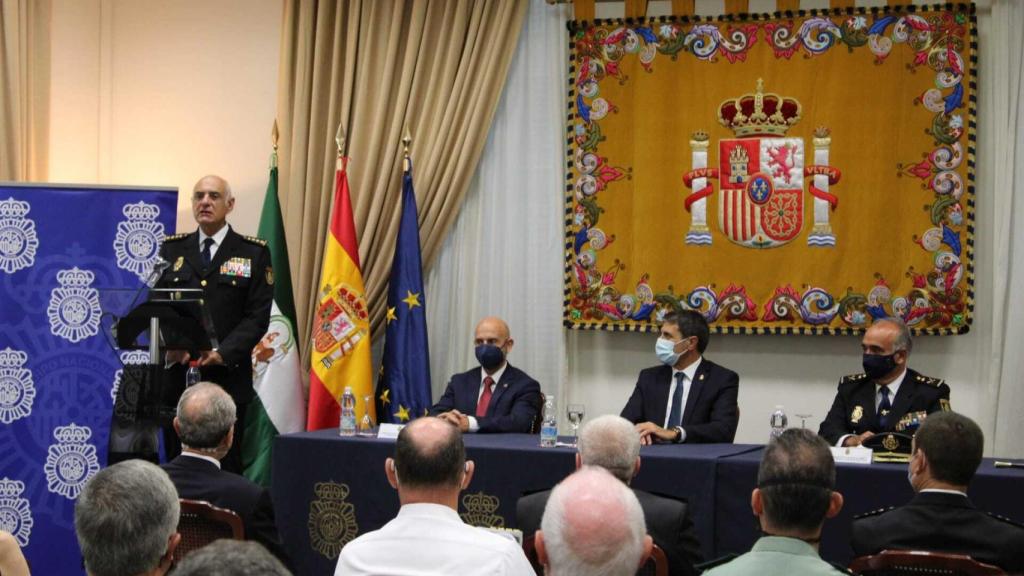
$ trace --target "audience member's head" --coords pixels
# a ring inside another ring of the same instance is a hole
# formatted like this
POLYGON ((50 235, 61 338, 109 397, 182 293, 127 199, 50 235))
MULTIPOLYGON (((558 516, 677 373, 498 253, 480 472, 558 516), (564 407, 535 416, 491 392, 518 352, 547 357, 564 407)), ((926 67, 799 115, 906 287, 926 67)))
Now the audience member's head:
POLYGON ((982 430, 975 422, 966 416, 953 412, 938 412, 929 415, 922 423, 913 439, 912 456, 909 465, 910 480, 915 491, 931 488, 942 489, 966 490, 982 460, 984 441, 982 430))
POLYGON ((762 531, 768 535, 793 537, 815 542, 819 537, 824 520, 838 514, 842 507, 843 501, 841 494, 835 491, 835 465, 828 445, 823 439, 807 429, 788 429, 766 446, 758 472, 757 485, 752 494, 752 508, 759 518, 762 531))
POLYGON ((633 575, 649 555, 652 547, 652 539, 646 535, 643 511, 635 495, 625 484, 601 467, 585 466, 566 478, 554 488, 547 503, 535 542, 539 559, 546 568, 546 574, 555 576, 585 574, 592 576, 633 575))
POLYGON ((180 536, 176 531, 179 519, 179 503, 177 491, 166 473, 154 464, 139 460, 129 460, 114 465, 100 471, 87 482, 75 505, 75 529, 87 572, 91 576, 130 576, 163 574, 169 569, 174 549, 180 540, 180 536))
POLYGON ((233 428, 236 418, 236 406, 229 394, 216 384, 209 382, 201 382, 185 389, 178 402, 174 426, 184 448, 220 459, 228 452, 233 441, 233 428))
POLYGON ((578 442, 577 467, 586 466, 600 466, 628 485, 640 468, 640 436, 631 422, 617 415, 604 415, 587 422, 580 431, 578 442))
POLYGON ((189 553, 177 566, 173 572, 173 576, 290 576, 290 573, 283 564, 261 545, 256 542, 221 539, 189 553))
POLYGON ((421 417, 413 421, 402 429, 397 438, 394 458, 388 458, 385 464, 385 471, 390 484, 397 489, 402 504, 425 502, 444 504, 456 509, 459 492, 469 484, 473 471, 473 461, 467 461, 461 431, 436 417, 421 417))

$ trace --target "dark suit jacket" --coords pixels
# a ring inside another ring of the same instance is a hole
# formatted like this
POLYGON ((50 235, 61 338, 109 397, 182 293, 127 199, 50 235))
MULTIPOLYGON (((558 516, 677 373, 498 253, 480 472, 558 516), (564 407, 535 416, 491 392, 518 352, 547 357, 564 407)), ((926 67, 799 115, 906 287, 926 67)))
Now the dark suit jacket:
MULTIPOLYGON (((485 416, 477 419, 480 433, 502 432, 529 433, 536 417, 540 406, 540 384, 524 372, 508 364, 496 384, 485 416)), ((466 372, 454 375, 449 382, 442 396, 429 412, 434 415, 456 409, 468 416, 475 416, 481 381, 481 368, 477 367, 466 372)))
POLYGON ((258 541, 286 564, 291 564, 284 550, 276 527, 274 511, 269 492, 264 488, 239 475, 221 470, 208 461, 185 455, 181 455, 161 466, 170 477, 178 492, 180 498, 206 501, 218 507, 234 511, 242 518, 246 539, 258 541))
POLYGON ((909 503, 900 508, 877 512, 855 519, 852 525, 852 546, 857 556, 872 555, 887 549, 902 550, 920 550, 970 555, 974 560, 998 566, 1011 573, 1024 573, 1024 527, 1011 521, 992 516, 975 508, 969 499, 961 495, 931 492, 923 492, 917 494, 909 503))
POLYGON ((894 431, 896 425, 903 416, 909 413, 923 411, 929 413, 943 410, 943 399, 945 403, 945 409, 949 409, 950 388, 942 380, 926 377, 909 368, 892 403, 892 409, 888 418, 888 426, 883 429, 878 422, 876 411, 876 396, 875 383, 864 374, 859 374, 843 377, 839 384, 836 397, 828 414, 821 424, 818 433, 833 445, 845 434, 859 434, 869 431, 878 433, 894 431))
MULTIPOLYGON (((160 254, 170 265, 157 284, 158 288, 203 288, 206 305, 212 318, 219 343, 218 351, 225 361, 225 367, 203 368, 203 378, 219 383, 239 405, 249 402, 254 394, 252 382, 251 352, 267 330, 273 297, 272 271, 269 252, 264 241, 252 237, 242 236, 230 228, 208 268, 203 268, 200 252, 198 231, 166 237, 160 254), (235 263, 248 266, 248 276, 241 274, 221 273, 222 266, 233 258, 235 263)), ((170 391, 175 403, 184 387, 184 368, 178 373, 169 375, 168 381, 175 390, 170 391)))
MULTIPOLYGON (((686 431, 686 443, 733 443, 738 424, 739 412, 737 401, 739 379, 738 374, 703 358, 698 366, 683 412, 682 428, 686 431)), ((664 424, 669 402, 669 393, 672 377, 672 366, 663 365, 642 370, 632 394, 621 413, 622 417, 634 423, 652 422, 660 426, 664 424)))
MULTIPOLYGON (((688 512, 688 506, 685 501, 656 495, 633 488, 634 493, 637 497, 644 513, 647 531, 654 541, 665 553, 668 560, 670 575, 694 576, 698 573, 693 566, 702 562, 700 545, 694 534, 694 527, 688 512)), ((524 538, 531 536, 540 528, 541 521, 551 489, 521 497, 517 502, 516 508, 517 526, 523 533, 524 538)))

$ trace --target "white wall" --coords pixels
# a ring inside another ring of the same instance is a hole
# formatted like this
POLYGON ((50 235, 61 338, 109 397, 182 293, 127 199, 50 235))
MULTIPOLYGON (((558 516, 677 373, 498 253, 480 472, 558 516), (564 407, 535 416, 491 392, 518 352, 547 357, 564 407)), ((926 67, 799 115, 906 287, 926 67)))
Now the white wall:
POLYGON ((218 173, 230 181, 238 201, 229 221, 242 233, 255 233, 266 187, 271 129, 275 115, 282 9, 280 0, 53 0, 50 182, 170 186, 179 187, 178 231, 194 229, 187 197, 196 181, 207 173, 218 173))

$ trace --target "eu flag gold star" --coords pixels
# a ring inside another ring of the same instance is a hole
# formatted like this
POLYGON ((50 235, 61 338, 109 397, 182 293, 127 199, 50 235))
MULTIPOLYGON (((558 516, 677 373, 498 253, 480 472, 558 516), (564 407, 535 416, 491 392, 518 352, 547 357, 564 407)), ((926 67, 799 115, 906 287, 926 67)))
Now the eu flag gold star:
POLYGON ((404 406, 400 404, 398 412, 394 413, 394 416, 398 418, 401 422, 406 422, 410 420, 410 415, 408 409, 404 406))
POLYGON ((389 396, 390 392, 390 389, 386 389, 380 396, 379 399, 381 400, 382 404, 382 405, 386 405, 390 404, 390 400, 389 396))
POLYGON ((407 304, 409 309, 411 309, 417 306, 421 306, 419 299, 420 293, 413 293, 407 290, 407 297, 401 300, 407 304))
POLYGON ((396 311, 396 307, 388 307, 386 314, 386 323, 389 324, 392 320, 397 320, 396 311))

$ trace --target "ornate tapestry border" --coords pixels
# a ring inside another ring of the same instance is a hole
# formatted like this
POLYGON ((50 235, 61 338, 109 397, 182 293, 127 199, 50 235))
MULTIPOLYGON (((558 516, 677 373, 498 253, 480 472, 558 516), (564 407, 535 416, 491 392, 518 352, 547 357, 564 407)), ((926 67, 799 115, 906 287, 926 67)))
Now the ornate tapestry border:
MULTIPOLYGON (((955 335, 969 332, 975 305, 974 253, 977 125, 977 66, 978 62, 977 21, 975 6, 972 2, 923 5, 852 7, 832 9, 820 9, 712 16, 663 16, 638 19, 634 18, 596 19, 592 21, 571 21, 566 24, 570 35, 569 49, 574 59, 570 62, 568 77, 566 130, 565 249, 563 323, 566 328, 577 330, 603 330, 615 332, 658 332, 658 323, 653 317, 642 323, 621 324, 574 320, 569 315, 572 292, 573 273, 572 258, 576 238, 572 230, 574 215, 574 184, 573 169, 576 159, 574 146, 578 71, 572 34, 579 30, 602 25, 635 25, 665 23, 710 23, 757 22, 798 17, 913 15, 920 12, 960 10, 967 13, 970 39, 965 77, 971 90, 968 98, 966 212, 966 252, 967 258, 965 279, 967 285, 963 323, 956 326, 936 328, 910 327, 914 335, 955 335)), ((866 332, 866 326, 854 327, 824 327, 820 326, 786 327, 749 327, 723 326, 711 323, 711 332, 718 334, 831 335, 856 335, 866 332)))

